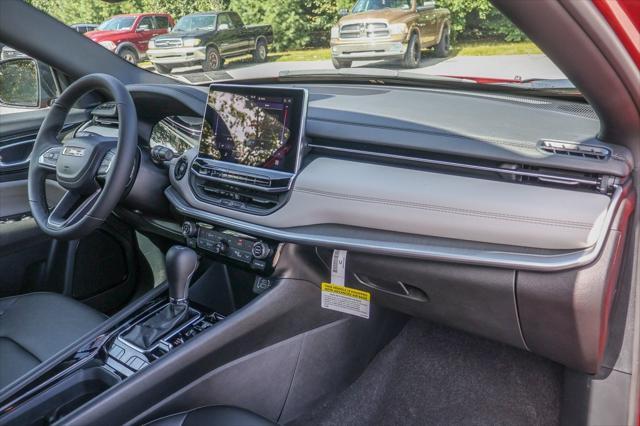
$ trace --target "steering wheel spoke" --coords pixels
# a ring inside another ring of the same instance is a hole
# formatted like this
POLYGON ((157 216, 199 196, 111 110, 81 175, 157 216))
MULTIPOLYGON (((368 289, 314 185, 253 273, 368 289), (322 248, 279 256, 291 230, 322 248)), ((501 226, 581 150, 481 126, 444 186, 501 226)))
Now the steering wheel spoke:
POLYGON ((52 229, 61 229, 72 225, 89 213, 95 204, 101 192, 101 188, 97 188, 93 193, 87 194, 83 194, 73 191, 68 191, 60 200, 50 213, 47 220, 47 226, 52 229))

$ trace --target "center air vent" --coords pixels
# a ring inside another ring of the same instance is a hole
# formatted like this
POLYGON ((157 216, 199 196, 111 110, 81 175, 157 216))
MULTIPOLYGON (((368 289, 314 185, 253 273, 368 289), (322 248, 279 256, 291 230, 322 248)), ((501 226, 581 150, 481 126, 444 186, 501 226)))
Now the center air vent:
POLYGON ((554 140, 543 140, 539 142, 539 148, 544 151, 550 153, 562 155, 586 158, 601 160, 605 160, 609 158, 611 154, 610 150, 606 148, 597 146, 579 144, 571 142, 554 140))

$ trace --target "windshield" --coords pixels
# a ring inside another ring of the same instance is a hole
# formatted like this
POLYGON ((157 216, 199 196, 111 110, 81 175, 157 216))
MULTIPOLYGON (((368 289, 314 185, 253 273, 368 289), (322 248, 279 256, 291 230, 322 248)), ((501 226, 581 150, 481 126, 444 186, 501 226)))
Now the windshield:
POLYGON ((197 16, 186 16, 180 19, 175 26, 174 31, 178 31, 187 32, 198 30, 211 30, 215 29, 216 15, 199 15, 197 16))
POLYGON ((359 0, 355 5, 352 10, 353 13, 357 13, 364 12, 372 10, 376 10, 389 8, 396 9, 410 9, 411 7, 412 0, 359 0))
MULTIPOLYGON (((55 0, 26 0, 67 25, 80 22, 102 22, 99 30, 121 30, 133 27, 135 14, 145 14, 146 21, 141 23, 147 30, 120 37, 116 40, 95 40, 104 48, 147 71, 164 75, 188 84, 206 85, 219 81, 278 78, 282 80, 294 77, 308 81, 353 80, 359 76, 364 82, 393 77, 394 84, 425 82, 442 78, 486 84, 514 84, 534 90, 568 90, 573 86, 553 63, 526 35, 487 0, 196 0, 192 1, 160 0, 55 0)), ((68 52, 90 58, 92 52, 68 52)))
POLYGON ((123 30, 130 29, 133 25, 135 21, 135 17, 116 17, 108 20, 99 25, 97 29, 100 30, 123 30))

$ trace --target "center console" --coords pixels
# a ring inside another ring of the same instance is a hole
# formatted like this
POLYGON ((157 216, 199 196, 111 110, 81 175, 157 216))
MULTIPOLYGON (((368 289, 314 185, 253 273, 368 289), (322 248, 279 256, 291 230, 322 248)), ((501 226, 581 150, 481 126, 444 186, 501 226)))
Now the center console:
MULTIPOLYGON (((200 284, 199 301, 192 301, 189 297, 189 287, 199 263, 199 257, 192 249, 182 246, 172 246, 166 254, 166 263, 168 295, 153 290, 131 306, 107 322, 112 323, 68 357, 62 360, 49 371, 0 408, 1 423, 5 425, 40 424, 52 424, 91 399, 148 367, 224 319, 234 309, 226 307, 223 313, 214 307, 203 304, 207 299, 216 301, 218 306, 237 306, 232 297, 219 289, 227 287, 219 275, 207 278, 204 298, 200 284), (231 300, 224 302, 225 297, 231 300)), ((253 283, 236 283, 251 288, 253 283)))

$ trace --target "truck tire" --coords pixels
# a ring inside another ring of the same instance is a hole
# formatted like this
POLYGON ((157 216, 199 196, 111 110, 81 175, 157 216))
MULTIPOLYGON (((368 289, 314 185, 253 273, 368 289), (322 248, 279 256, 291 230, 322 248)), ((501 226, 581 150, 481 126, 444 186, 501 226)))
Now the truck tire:
POLYGON ((440 58, 444 58, 448 56, 450 52, 451 45, 450 40, 450 28, 447 24, 443 30, 443 32, 440 41, 436 46, 435 51, 435 56, 440 58))
POLYGON ((421 59, 421 48, 417 34, 413 33, 411 36, 403 59, 402 60, 402 66, 405 68, 416 68, 419 66, 421 59))
POLYGON ((338 69, 345 68, 350 68, 352 64, 352 61, 346 61, 338 60, 334 58, 332 58, 332 63, 334 67, 334 68, 338 69))
POLYGON ((206 53, 205 60, 203 64, 203 71, 207 72, 212 71, 216 71, 222 69, 224 61, 219 52, 217 48, 213 47, 208 47, 206 53))
POLYGON ((120 50, 118 54, 119 56, 128 62, 132 63, 133 65, 137 64, 139 59, 136 51, 130 48, 126 47, 120 50))
POLYGON ((256 44, 256 48, 253 52, 253 61, 257 63, 262 63, 266 61, 268 52, 268 49, 266 41, 264 39, 260 39, 256 44))
POLYGON ((160 64, 156 64, 154 63, 153 65, 157 72, 163 74, 167 74, 171 73, 172 69, 172 67, 165 65, 160 64))

